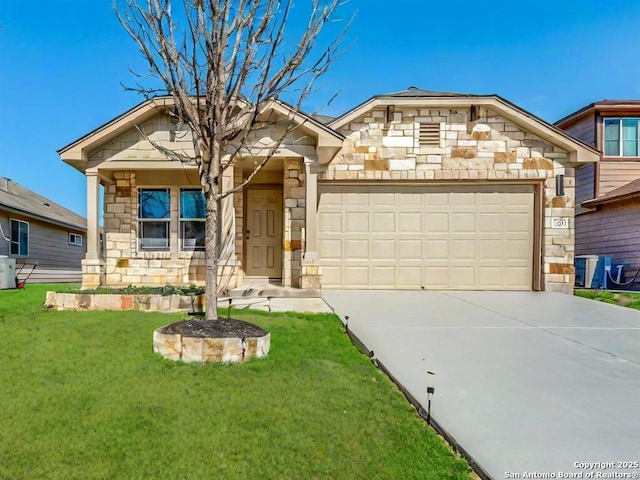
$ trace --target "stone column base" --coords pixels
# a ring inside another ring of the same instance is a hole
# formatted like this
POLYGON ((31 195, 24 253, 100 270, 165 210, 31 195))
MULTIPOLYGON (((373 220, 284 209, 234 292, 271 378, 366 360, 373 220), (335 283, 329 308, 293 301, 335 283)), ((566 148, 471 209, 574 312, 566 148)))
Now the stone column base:
POLYGON ((99 259, 85 259, 81 261, 82 269, 82 289, 95 289, 105 284, 104 262, 99 259))
POLYGON ((300 286, 303 289, 321 289, 321 276, 320 267, 314 264, 308 265, 303 264, 301 267, 300 286))

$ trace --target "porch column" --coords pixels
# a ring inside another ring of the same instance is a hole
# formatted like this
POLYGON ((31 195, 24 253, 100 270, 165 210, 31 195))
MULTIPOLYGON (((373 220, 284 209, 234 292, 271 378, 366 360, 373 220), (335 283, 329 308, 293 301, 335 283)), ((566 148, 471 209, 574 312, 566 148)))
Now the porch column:
POLYGON ((318 178, 317 167, 317 160, 310 158, 304 158, 305 172, 305 206, 306 210, 305 233, 305 249, 301 263, 301 269, 300 286, 304 289, 320 289, 321 285, 321 274, 318 263, 317 244, 317 213, 318 195, 317 182, 318 178))
POLYGON ((99 179, 98 172, 90 171, 86 171, 87 185, 87 245, 86 260, 99 260, 99 179))
POLYGON ((305 171, 305 182, 306 186, 305 195, 306 214, 305 229, 305 245, 304 260, 315 260, 317 253, 317 172, 315 167, 317 162, 311 159, 305 157, 304 161, 305 171))

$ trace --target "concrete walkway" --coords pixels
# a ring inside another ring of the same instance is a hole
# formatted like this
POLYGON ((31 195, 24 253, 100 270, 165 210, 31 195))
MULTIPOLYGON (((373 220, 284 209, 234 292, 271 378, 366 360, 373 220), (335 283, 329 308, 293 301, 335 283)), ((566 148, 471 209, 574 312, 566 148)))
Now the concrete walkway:
POLYGON ((324 291, 323 297, 343 320, 348 315, 350 328, 408 391, 426 407, 426 386, 435 386, 431 416, 491 478, 564 478, 559 474, 582 473, 582 478, 638 478, 640 455, 640 312, 558 293, 534 292, 341 291, 324 291), (548 477, 526 477, 525 474, 556 474, 548 477), (624 477, 605 477, 610 473, 629 475, 624 477), (636 462, 625 468, 616 462, 636 462))
POLYGON ((331 313, 331 309, 322 298, 319 290, 307 290, 273 285, 265 282, 248 283, 230 291, 225 295, 218 298, 218 307, 223 308, 230 306, 241 309, 245 308, 281 312, 288 311, 322 313, 331 313))

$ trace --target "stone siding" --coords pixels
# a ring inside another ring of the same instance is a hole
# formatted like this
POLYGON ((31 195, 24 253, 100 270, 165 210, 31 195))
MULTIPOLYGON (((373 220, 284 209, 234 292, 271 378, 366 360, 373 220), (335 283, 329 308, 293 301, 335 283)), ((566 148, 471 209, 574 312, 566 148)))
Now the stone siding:
MULTIPOLYGON (((98 265, 93 262, 83 262, 83 288, 93 288, 99 285, 116 288, 131 285, 161 286, 166 285, 205 285, 205 251, 184 251, 180 250, 178 199, 180 189, 191 185, 177 185, 169 186, 171 198, 170 247, 168 251, 144 251, 137 248, 137 233, 138 187, 143 187, 136 184, 136 173, 131 171, 114 172, 114 181, 105 187, 104 196, 104 257, 98 265)), ((222 262, 219 267, 220 277, 220 290, 226 290, 237 286, 237 269, 234 261, 229 264, 222 262)))
POLYGON ((186 125, 172 123, 168 115, 162 114, 144 123, 140 127, 144 135, 134 127, 126 134, 89 153, 90 161, 103 160, 168 160, 167 155, 161 152, 153 146, 152 141, 165 147, 191 156, 194 154, 192 136, 186 125))
POLYGON ((303 236, 306 215, 305 204, 305 181, 304 166, 301 159, 288 159, 284 161, 283 178, 284 223, 283 242, 283 286, 300 288, 301 264, 303 245, 303 236))
POLYGON ((320 180, 448 182, 453 183, 491 181, 542 184, 543 200, 543 273, 545 290, 569 292, 573 289, 574 225, 575 170, 569 167, 566 152, 520 127, 489 109, 482 107, 477 113, 476 120, 471 121, 471 109, 427 109, 403 108, 374 110, 344 126, 339 132, 347 136, 342 150, 324 172, 319 176, 320 180), (565 176, 565 196, 555 197, 555 177, 560 174, 565 176), (426 124, 439 133, 439 137, 421 137, 421 124, 426 124), (567 228, 552 228, 554 218, 569 219, 567 228))

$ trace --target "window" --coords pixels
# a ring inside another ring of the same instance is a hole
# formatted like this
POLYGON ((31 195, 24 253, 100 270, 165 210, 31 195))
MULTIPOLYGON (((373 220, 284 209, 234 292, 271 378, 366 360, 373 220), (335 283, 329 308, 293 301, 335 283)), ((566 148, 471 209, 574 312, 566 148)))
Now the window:
POLYGON ((170 196, 169 189, 139 189, 138 229, 139 249, 165 250, 169 248, 170 214, 170 196))
POLYGON ((604 156, 610 156, 635 157, 639 156, 639 118, 604 118, 604 156))
POLYGON ((205 243, 205 229, 206 203, 203 192, 198 189, 180 189, 180 226, 181 250, 200 250, 204 249, 205 243))
POLYGON ((28 246, 29 228, 29 224, 26 222, 12 219, 10 222, 11 230, 11 246, 10 250, 12 255, 24 256, 28 256, 29 252, 28 246))
POLYGON ((83 244, 83 236, 79 234, 71 233, 69 233, 69 244, 77 246, 82 246, 83 244))

